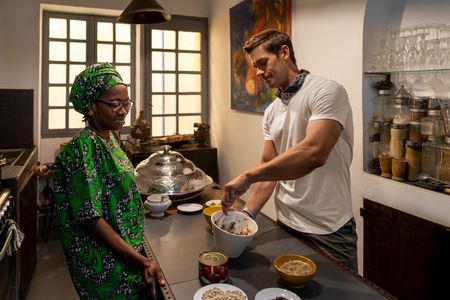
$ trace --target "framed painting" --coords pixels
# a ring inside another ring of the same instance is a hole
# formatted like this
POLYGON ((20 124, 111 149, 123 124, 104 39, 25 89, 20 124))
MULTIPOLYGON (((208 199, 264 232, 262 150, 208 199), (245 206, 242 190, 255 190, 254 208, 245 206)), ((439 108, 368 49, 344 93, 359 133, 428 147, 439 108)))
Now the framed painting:
POLYGON ((263 79, 256 76, 256 71, 250 63, 246 56, 245 52, 242 48, 246 40, 256 33, 266 29, 277 29, 285 32, 291 35, 291 0, 245 0, 240 3, 230 8, 230 39, 231 61, 231 108, 233 109, 257 113, 263 113, 265 109, 275 97, 275 90, 266 85, 263 79))

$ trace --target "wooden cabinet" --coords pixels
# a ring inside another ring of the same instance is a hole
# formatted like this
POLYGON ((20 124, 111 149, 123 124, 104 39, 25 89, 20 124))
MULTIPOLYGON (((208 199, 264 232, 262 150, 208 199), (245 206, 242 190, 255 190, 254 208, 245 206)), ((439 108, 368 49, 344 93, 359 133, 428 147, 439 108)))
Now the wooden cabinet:
MULTIPOLYGON (((215 182, 219 182, 219 177, 217 157, 217 148, 213 147, 199 147, 195 144, 186 144, 181 146, 172 148, 171 150, 177 151, 187 159, 191 160, 194 164, 212 178, 215 182)), ((123 141, 122 146, 133 165, 136 166, 138 163, 147 158, 153 153, 162 149, 159 145, 154 145, 143 148, 134 147, 130 142, 123 141)))
POLYGON ((376 284, 399 299, 450 299, 450 229, 446 227, 406 213, 364 198, 363 208, 360 210, 364 220, 364 277, 376 284))

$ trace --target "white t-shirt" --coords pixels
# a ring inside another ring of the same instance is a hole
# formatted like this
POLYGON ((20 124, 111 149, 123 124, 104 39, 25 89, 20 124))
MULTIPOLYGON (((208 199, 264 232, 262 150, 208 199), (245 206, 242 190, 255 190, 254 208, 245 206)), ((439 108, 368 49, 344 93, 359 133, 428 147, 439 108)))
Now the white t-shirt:
POLYGON ((340 123, 343 129, 340 137, 331 152, 325 164, 303 177, 295 180, 283 180, 278 182, 274 194, 278 220, 292 228, 305 233, 328 234, 336 231, 352 218, 352 205, 350 175, 349 169, 353 154, 353 125, 351 108, 346 91, 341 85, 332 80, 309 74, 297 94, 286 104, 278 98, 271 103, 265 111, 263 121, 263 127, 265 140, 272 140, 278 153, 281 154, 304 139, 308 122, 321 119, 332 119, 340 123))

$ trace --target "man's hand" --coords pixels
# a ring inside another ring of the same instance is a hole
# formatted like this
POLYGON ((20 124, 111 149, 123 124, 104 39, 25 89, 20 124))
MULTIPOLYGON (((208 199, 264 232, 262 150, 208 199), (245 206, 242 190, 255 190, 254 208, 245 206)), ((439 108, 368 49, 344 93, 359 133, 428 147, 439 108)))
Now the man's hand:
POLYGON ((222 205, 222 209, 226 215, 229 210, 231 206, 237 198, 238 198, 246 192, 250 186, 250 184, 246 178, 247 178, 243 173, 226 184, 224 186, 224 190, 221 201, 222 205))
POLYGON ((147 259, 145 263, 144 264, 143 277, 143 281, 145 284, 147 288, 148 296, 152 299, 157 299, 156 287, 159 285, 164 286, 166 282, 163 278, 162 272, 159 265, 154 261, 147 259))

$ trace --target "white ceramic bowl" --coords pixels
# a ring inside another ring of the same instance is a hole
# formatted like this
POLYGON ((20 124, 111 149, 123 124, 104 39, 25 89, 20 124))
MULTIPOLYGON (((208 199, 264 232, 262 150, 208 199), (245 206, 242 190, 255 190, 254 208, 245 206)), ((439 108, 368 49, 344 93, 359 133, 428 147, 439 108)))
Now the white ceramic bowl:
POLYGON ((229 211, 227 216, 224 216, 223 212, 222 210, 214 212, 211 217, 213 233, 216 247, 217 250, 225 254, 230 258, 235 258, 240 256, 254 237, 258 230, 258 226, 256 222, 244 213, 236 211, 229 211), (232 221, 235 223, 233 227, 240 233, 243 231, 250 231, 249 235, 233 233, 221 228, 221 224, 228 228, 232 221))
POLYGON ((150 210, 152 218, 153 217, 160 217, 164 216, 164 212, 172 203, 172 202, 167 195, 161 194, 154 194, 149 196, 148 195, 147 199, 144 204, 145 207, 150 210))

